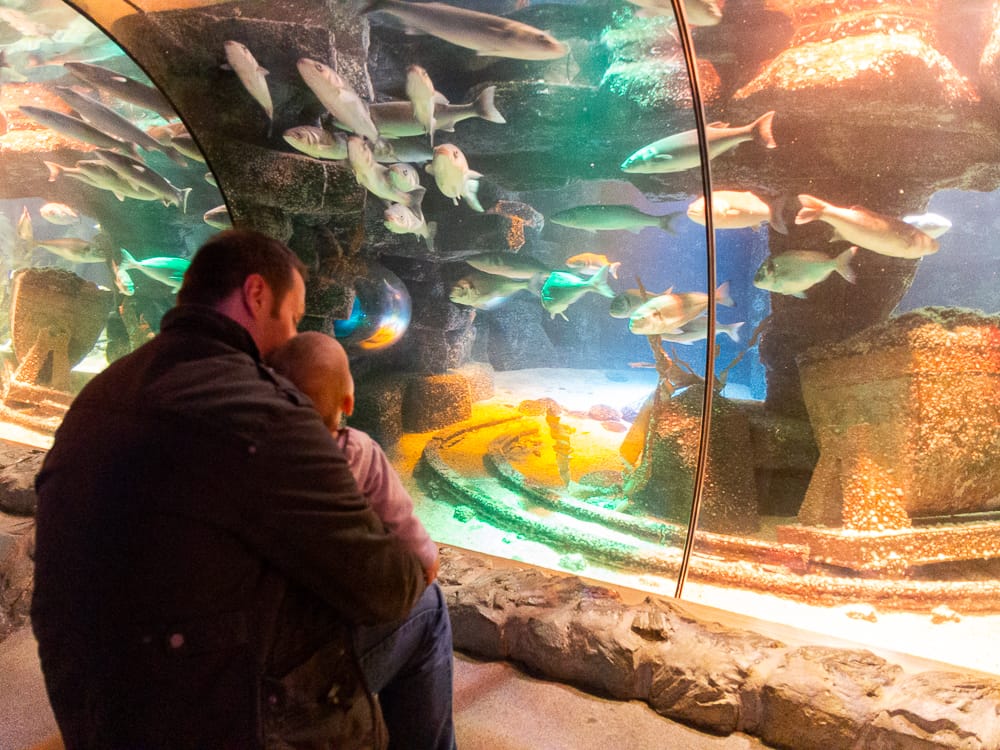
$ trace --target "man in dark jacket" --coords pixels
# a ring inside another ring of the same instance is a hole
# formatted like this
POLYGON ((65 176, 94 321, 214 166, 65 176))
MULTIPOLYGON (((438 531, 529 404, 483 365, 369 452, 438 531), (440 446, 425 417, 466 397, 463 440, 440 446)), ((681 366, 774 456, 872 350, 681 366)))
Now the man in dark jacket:
POLYGON ((38 477, 36 578, 32 618, 49 697, 67 748, 154 750, 278 747, 369 747, 381 741, 374 705, 349 700, 360 682, 351 646, 352 636, 364 651, 372 689, 390 692, 398 671, 417 673, 424 682, 410 687, 437 696, 424 711, 437 747, 452 747, 450 632, 437 584, 425 590, 420 563, 388 533, 358 491, 343 456, 309 400, 263 364, 260 358, 292 336, 304 311, 304 267, 283 244, 252 232, 230 231, 219 234, 199 249, 184 279, 176 307, 164 317, 159 336, 97 375, 72 403, 38 477), (428 648, 436 653, 435 674, 426 666, 428 648))

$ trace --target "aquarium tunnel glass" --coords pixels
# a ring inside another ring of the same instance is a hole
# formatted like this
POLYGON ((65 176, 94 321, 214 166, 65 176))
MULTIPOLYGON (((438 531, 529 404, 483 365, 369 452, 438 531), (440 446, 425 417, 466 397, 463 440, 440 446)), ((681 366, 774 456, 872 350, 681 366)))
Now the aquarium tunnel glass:
POLYGON ((350 352, 358 402, 350 422, 381 440, 415 499, 418 514, 437 541, 669 597, 686 569, 682 597, 725 610, 1000 674, 991 639, 1000 621, 1000 337, 997 220, 1000 210, 1000 19, 991 2, 831 0, 452 0, 446 3, 245 2, 0 0, 0 154, 4 280, 0 310, 6 364, 0 415, 9 439, 45 445, 72 396, 89 376, 155 334, 190 255, 215 229, 232 225, 260 230, 287 242, 310 267, 304 327, 337 337, 350 352))

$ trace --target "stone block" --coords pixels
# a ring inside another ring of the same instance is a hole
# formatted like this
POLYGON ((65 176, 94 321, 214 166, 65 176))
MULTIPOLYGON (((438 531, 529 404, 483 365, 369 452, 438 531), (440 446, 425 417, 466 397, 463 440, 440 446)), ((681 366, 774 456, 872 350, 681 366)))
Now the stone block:
POLYGON ((471 418, 472 403, 469 380, 458 372, 440 375, 414 376, 408 381, 403 400, 403 428, 410 432, 423 432, 441 428, 471 418))

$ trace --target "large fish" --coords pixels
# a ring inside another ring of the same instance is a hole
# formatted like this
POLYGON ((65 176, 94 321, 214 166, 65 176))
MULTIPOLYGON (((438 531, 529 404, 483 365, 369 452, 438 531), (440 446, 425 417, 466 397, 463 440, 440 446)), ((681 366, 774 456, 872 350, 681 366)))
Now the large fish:
POLYGON ((561 58, 569 52, 568 47, 540 29, 498 16, 435 2, 414 3, 397 0, 371 0, 361 12, 383 11, 395 17, 409 30, 428 34, 465 48, 475 50, 477 54, 528 60, 545 60, 561 58))
POLYGON ((436 128, 435 111, 437 107, 449 104, 448 99, 435 89, 433 82, 425 69, 418 65, 412 64, 407 69, 405 89, 407 96, 413 107, 413 114, 414 118, 429 136, 432 148, 434 141, 434 132, 436 128))
POLYGON ((607 282, 610 266, 605 266, 588 279, 583 279, 572 273, 557 271, 552 272, 545 281, 541 288, 541 305, 549 312, 551 319, 558 315, 567 320, 565 310, 572 304, 588 292, 594 292, 609 298, 615 297, 615 292, 609 287, 607 282))
POLYGON ((166 120, 175 120, 178 116, 172 105, 158 89, 135 80, 115 71, 96 65, 80 62, 66 62, 63 67, 79 79, 116 97, 157 113, 166 120))
POLYGON ((491 309, 499 305, 516 292, 527 289, 530 281, 521 279, 511 279, 503 276, 472 270, 455 283, 449 293, 449 298, 452 302, 482 309, 491 309))
POLYGON ((469 265, 482 272, 506 277, 511 279, 528 280, 539 274, 547 274, 551 270, 541 262, 529 256, 506 252, 497 251, 477 254, 469 256, 463 259, 469 265))
POLYGON ((282 138, 290 145, 297 150, 314 158, 328 160, 342 160, 348 158, 348 135, 339 133, 333 134, 319 126, 299 126, 284 131, 282 138))
POLYGON ((945 217, 938 214, 929 213, 918 215, 910 215, 902 217, 902 221, 913 226, 933 238, 936 239, 949 230, 952 226, 952 222, 945 217))
POLYGON ((395 202, 384 210, 383 214, 384 226, 391 232, 398 234, 413 234, 424 239, 429 251, 434 252, 433 242, 437 229, 437 222, 427 222, 419 206, 414 209, 395 202))
MULTIPOLYGON (((701 163, 697 130, 692 129, 656 141, 636 151, 622 163, 621 170, 630 173, 672 173, 699 167, 701 163)), ((772 122, 775 112, 769 111, 748 125, 732 128, 725 123, 711 123, 706 129, 709 158, 714 158, 747 141, 756 140, 770 150, 777 147, 772 134, 772 122)))
POLYGON ((306 58, 300 58, 297 63, 298 71, 306 84, 333 117, 348 130, 369 139, 373 143, 379 139, 379 134, 368 110, 368 106, 339 74, 323 63, 306 58))
POLYGON ((231 229, 233 226, 229 211, 226 205, 222 204, 206 211, 203 215, 203 221, 208 225, 216 229, 222 230, 231 229))
MULTIPOLYGON (((716 0, 684 0, 683 4, 685 17, 689 24, 697 26, 713 26, 721 22, 722 13, 716 0)), ((643 9, 636 14, 641 16, 654 15, 675 16, 671 0, 628 0, 633 4, 643 9)))
POLYGON ((81 219, 80 214, 74 209, 66 204, 54 202, 48 202, 42 206, 39 210, 40 215, 49 223, 61 226, 70 226, 79 223, 81 219))
POLYGON ((127 143, 133 143, 148 151, 160 151, 182 166, 187 166, 184 158, 173 146, 165 146, 146 132, 140 129, 129 120, 101 102, 67 87, 57 86, 54 91, 87 122, 118 140, 127 143))
POLYGON ((137 156, 138 152, 134 143, 126 143, 110 135, 79 118, 53 110, 47 108, 28 105, 21 105, 18 109, 30 118, 68 137, 106 149, 121 149, 137 156))
POLYGON ((423 163, 431 161, 434 152, 423 142, 417 142, 411 138, 401 138, 403 139, 388 140, 382 139, 373 145, 373 153, 377 161, 384 163, 409 162, 423 163))
MULTIPOLYGON (((707 308, 709 300, 708 295, 702 292, 677 293, 665 293, 649 299, 633 311, 629 318, 629 328, 632 333, 639 335, 658 335, 676 333, 687 323, 701 315, 707 308)), ((731 306, 735 305, 729 294, 729 282, 725 282, 716 289, 715 297, 717 304, 731 306)))
MULTIPOLYGON (((622 319, 630 317, 634 311, 646 302, 660 295, 644 294, 640 289, 629 289, 616 295, 612 300, 610 304, 609 313, 611 317, 622 319)), ((667 294, 672 294, 672 287, 662 293, 667 294)))
POLYGON ((458 147, 452 144, 442 144, 434 148, 434 158, 424 169, 433 176, 440 191, 457 205, 460 197, 475 211, 480 212, 484 210, 478 200, 479 179, 484 175, 469 168, 466 157, 458 147))
POLYGON ((768 258, 756 271, 753 281, 754 286, 767 291, 802 298, 806 298, 805 291, 815 285, 823 281, 835 271, 850 283, 855 283, 856 274, 850 264, 857 251, 857 247, 853 246, 833 258, 821 252, 803 250, 785 252, 768 258))
POLYGON ((574 255, 566 259, 565 265, 576 273, 583 275, 591 276, 605 266, 609 266, 611 276, 618 279, 618 270, 621 265, 621 261, 612 261, 603 254, 588 252, 574 255))
MULTIPOLYGON (((762 223, 769 223, 777 231, 787 235, 787 229, 779 211, 750 191, 731 191, 721 190, 711 192, 713 220, 714 227, 720 229, 731 229, 751 227, 757 230, 762 223)), ((687 216, 693 221, 702 225, 706 224, 705 199, 703 195, 690 204, 687 210, 687 216)))
POLYGON ((122 262, 119 269, 127 275, 131 271, 138 271, 151 278, 168 286, 175 292, 180 288, 185 273, 190 264, 190 260, 185 258, 170 256, 154 257, 141 260, 135 259, 128 250, 121 248, 122 262))
MULTIPOLYGON (((675 332, 661 334, 662 340, 680 344, 692 344, 707 338, 708 334, 707 316, 702 315, 684 324, 675 332)), ((739 342, 738 330, 745 322, 723 323, 716 321, 715 330, 716 335, 725 334, 734 342, 739 342)))
POLYGON ((550 221, 560 225, 587 230, 592 232, 602 230, 625 230, 636 233, 647 227, 659 227, 671 233, 677 233, 673 225, 676 218, 682 214, 678 212, 658 216, 645 213, 629 205, 597 205, 582 205, 561 211, 550 217, 550 221))
POLYGON ((935 253, 939 248, 938 241, 915 227, 901 220, 872 211, 860 206, 839 207, 810 195, 798 195, 803 206, 796 215, 795 224, 804 224, 819 219, 831 225, 835 230, 830 241, 843 240, 886 256, 912 259, 935 253))
POLYGON ((99 160, 85 160, 77 162, 74 167, 68 167, 52 162, 47 161, 43 162, 48 169, 50 182, 64 175, 90 186, 110 192, 120 201, 124 201, 126 197, 145 201, 160 200, 160 196, 156 193, 136 185, 121 175, 107 163, 99 160))
POLYGON ((91 241, 72 237, 43 240, 35 239, 34 244, 73 263, 102 263, 107 261, 107 256, 94 246, 91 241))
POLYGON ((358 184, 389 204, 399 203, 407 207, 420 206, 425 191, 422 187, 408 192, 397 189, 392 183, 388 167, 376 162, 371 148, 365 140, 357 136, 349 136, 348 141, 348 159, 358 184))
MULTIPOLYGON (((469 119, 478 118, 491 122, 503 124, 506 120, 495 106, 495 86, 488 86, 472 102, 458 104, 450 103, 437 105, 434 110, 435 126, 437 130, 454 132, 456 123, 469 119)), ((409 101, 392 101, 372 104, 368 108, 381 136, 390 139, 427 134, 425 128, 415 117, 413 103, 409 101)))
POLYGON ((182 212, 186 212, 187 200, 192 188, 178 188, 157 172, 138 160, 125 155, 104 149, 98 149, 94 152, 99 158, 136 187, 153 193, 162 201, 165 206, 175 205, 181 208, 182 212))
POLYGON ((268 71, 260 65, 246 46, 238 41, 229 40, 224 42, 225 55, 228 63, 252 98, 264 109, 269 121, 269 134, 273 119, 274 109, 266 78, 268 71))

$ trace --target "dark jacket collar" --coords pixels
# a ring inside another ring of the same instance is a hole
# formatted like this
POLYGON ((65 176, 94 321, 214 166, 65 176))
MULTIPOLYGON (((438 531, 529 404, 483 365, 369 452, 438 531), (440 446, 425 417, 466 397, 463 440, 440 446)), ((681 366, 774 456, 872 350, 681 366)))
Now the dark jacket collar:
POLYGON ((197 304, 177 305, 164 315, 161 322, 161 332, 175 331, 196 333, 218 339, 228 345, 247 353, 256 361, 260 361, 261 357, 255 342, 250 334, 242 325, 211 307, 197 304))

